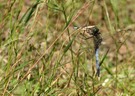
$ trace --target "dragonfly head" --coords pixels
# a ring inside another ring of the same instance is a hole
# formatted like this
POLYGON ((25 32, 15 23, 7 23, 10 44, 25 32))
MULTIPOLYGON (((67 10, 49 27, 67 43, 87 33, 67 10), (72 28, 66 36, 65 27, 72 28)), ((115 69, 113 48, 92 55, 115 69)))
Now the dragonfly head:
POLYGON ((99 29, 95 26, 88 26, 86 27, 85 27, 81 30, 84 30, 88 35, 97 36, 102 33, 99 32, 99 29))
POLYGON ((95 36, 101 34, 99 31, 99 29, 95 26, 89 29, 91 30, 88 32, 89 34, 95 36))

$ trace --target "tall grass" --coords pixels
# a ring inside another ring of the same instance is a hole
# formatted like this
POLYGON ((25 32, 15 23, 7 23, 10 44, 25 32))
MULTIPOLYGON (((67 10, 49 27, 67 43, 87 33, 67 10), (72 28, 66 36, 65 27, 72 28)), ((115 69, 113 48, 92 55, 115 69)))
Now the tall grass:
POLYGON ((134 96, 135 87, 134 76, 135 78, 134 52, 134 20, 133 15, 135 6, 133 2, 135 1, 125 1, 109 0, 111 1, 103 0, 104 1, 96 0, 88 0, 84 1, 72 0, 63 1, 55 0, 48 0, 26 1, 9 0, 8 2, 1 0, 0 7, 0 29, 1 27, 0 36, 1 36, 0 41, 1 46, 0 47, 0 95, 3 96, 68 96, 134 96), (92 39, 85 39, 85 37, 81 35, 82 31, 81 28, 90 25, 95 25, 99 28, 103 38, 103 43, 100 49, 100 60, 103 60, 101 66, 101 74, 100 79, 96 76, 94 50, 92 39), (77 29, 73 28, 76 26, 80 28, 77 29), (108 54, 106 53, 109 48, 108 54))

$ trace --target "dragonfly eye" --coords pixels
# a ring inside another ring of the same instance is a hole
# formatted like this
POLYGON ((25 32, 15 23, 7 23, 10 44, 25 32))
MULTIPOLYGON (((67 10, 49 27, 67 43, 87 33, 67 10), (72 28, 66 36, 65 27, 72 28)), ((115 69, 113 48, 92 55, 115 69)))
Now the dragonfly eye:
POLYGON ((99 32, 99 29, 97 27, 93 27, 95 28, 92 28, 92 32, 97 33, 99 32))
POLYGON ((91 29, 92 33, 90 34, 94 35, 96 35, 100 34, 99 29, 96 27, 94 27, 91 29))

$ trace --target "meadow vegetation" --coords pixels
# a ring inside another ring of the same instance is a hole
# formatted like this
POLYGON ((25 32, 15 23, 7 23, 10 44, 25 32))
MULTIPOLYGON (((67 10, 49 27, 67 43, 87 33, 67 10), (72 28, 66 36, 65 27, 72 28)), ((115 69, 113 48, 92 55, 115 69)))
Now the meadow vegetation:
POLYGON ((135 17, 135 0, 0 0, 0 68, 0 96, 135 96, 135 50, 134 52, 135 44, 135 17), (102 44, 100 48, 100 61, 104 56, 109 48, 109 51, 104 60, 101 66, 101 73, 100 78, 95 75, 96 72, 95 67, 95 59, 93 43, 92 39, 85 39, 85 36, 82 35, 83 31, 80 29, 86 26, 91 26, 89 25, 94 25, 98 27, 101 33, 103 40, 102 44))

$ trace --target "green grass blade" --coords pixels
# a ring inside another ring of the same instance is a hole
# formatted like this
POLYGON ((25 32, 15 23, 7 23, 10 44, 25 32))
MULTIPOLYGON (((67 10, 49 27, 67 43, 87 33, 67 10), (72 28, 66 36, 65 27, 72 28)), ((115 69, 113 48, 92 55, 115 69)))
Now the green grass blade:
POLYGON ((99 66, 101 66, 107 55, 109 51, 109 48, 106 53, 100 62, 99 66))
POLYGON ((73 42, 74 41, 76 36, 73 37, 73 38, 64 49, 64 53, 66 53, 71 46, 73 42))
POLYGON ((31 18, 33 14, 36 9, 38 4, 39 4, 39 0, 32 6, 32 7, 27 10, 27 11, 23 16, 20 21, 20 23, 24 23, 26 25, 31 18))

